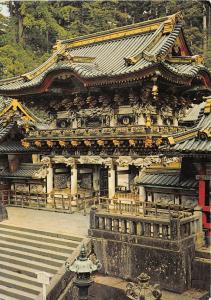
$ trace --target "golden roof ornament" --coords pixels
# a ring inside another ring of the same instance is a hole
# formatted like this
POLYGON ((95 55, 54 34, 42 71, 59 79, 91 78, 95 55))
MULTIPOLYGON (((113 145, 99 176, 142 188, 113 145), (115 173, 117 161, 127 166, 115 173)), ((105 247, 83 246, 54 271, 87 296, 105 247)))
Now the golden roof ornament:
POLYGON ((73 141, 72 139, 71 144, 73 147, 77 147, 78 145, 78 141, 74 140, 73 141))
POLYGON ((131 146, 135 146, 136 145, 136 141, 132 139, 129 139, 129 145, 131 146))
POLYGON ((84 143, 86 146, 90 147, 92 143, 91 142, 90 140, 85 140, 84 143))
POLYGON ((53 142, 49 140, 48 139, 46 143, 48 147, 52 148, 53 146, 53 142))
POLYGON ((65 147, 66 146, 66 142, 61 140, 60 139, 59 144, 61 147, 65 147))
POLYGON ((21 143, 24 148, 28 149, 30 147, 30 143, 27 141, 23 139, 22 141, 21 139, 21 143))
POLYGON ((207 100, 206 101, 204 108, 204 113, 207 114, 211 113, 211 96, 207 96, 209 97, 202 97, 207 100))
POLYGON ((196 64, 204 64, 204 57, 201 55, 193 55, 195 56, 191 56, 191 61, 195 63, 196 64))
POLYGON ((101 140, 97 140, 97 144, 100 146, 105 146, 105 141, 101 140))
POLYGON ((153 142, 152 137, 146 137, 145 141, 144 139, 144 144, 145 148, 152 148, 152 146, 153 142))
POLYGON ((151 126, 151 119, 149 115, 148 117, 147 115, 145 124, 147 128, 150 128, 151 126))
POLYGON ((160 146, 162 143, 162 138, 158 138, 155 142, 156 146, 160 146))
POLYGON ((41 141, 38 140, 33 143, 38 147, 41 147, 42 146, 41 141))
POLYGON ((115 146, 119 147, 121 143, 122 142, 118 140, 114 140, 112 141, 114 145, 115 146))

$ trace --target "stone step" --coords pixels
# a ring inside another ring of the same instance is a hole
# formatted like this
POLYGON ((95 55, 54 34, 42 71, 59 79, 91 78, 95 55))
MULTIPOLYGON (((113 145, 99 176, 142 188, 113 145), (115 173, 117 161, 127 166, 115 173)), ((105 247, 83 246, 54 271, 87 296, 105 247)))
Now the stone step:
POLYGON ((6 295, 0 294, 0 300, 14 300, 14 298, 6 295))
POLYGON ((22 282, 29 284, 32 286, 35 286, 41 288, 42 286, 42 284, 38 282, 37 283, 37 278, 28 276, 17 272, 8 270, 1 268, 0 271, 0 276, 4 278, 7 278, 22 282))
POLYGON ((3 295, 5 295, 10 297, 14 300, 32 300, 37 298, 37 295, 36 295, 22 291, 18 290, 14 288, 4 286, 0 285, 0 300, 3 295))
POLYGON ((4 287, 14 288, 18 290, 26 292, 31 294, 38 295, 39 295, 40 291, 41 288, 39 287, 34 286, 27 283, 26 283, 16 280, 8 278, 3 278, 1 275, 0 277, 0 286, 6 286, 4 287))
POLYGON ((40 235, 52 237, 64 239, 74 241, 81 243, 83 241, 84 237, 79 237, 81 236, 63 234, 51 232, 42 231, 29 228, 13 226, 14 225, 9 225, 2 223, 0 223, 0 229, 3 228, 11 229, 11 230, 24 232, 40 234, 40 235))
POLYGON ((21 270, 21 268, 22 266, 31 268, 38 271, 42 271, 53 274, 56 274, 58 269, 59 269, 58 267, 50 266, 47 264, 33 261, 26 259, 15 257, 12 256, 8 254, 0 254, 0 262, 2 263, 6 262, 11 263, 21 270))
MULTIPOLYGON (((51 243, 52 244, 41 242, 35 241, 35 242, 28 239, 20 238, 13 236, 7 236, 7 234, 2 234, 0 231, 0 240, 9 241, 7 242, 12 242, 23 245, 23 244, 36 247, 38 248, 50 250, 58 252, 67 253, 68 255, 70 254, 69 249, 69 247, 65 246, 63 246, 51 243)), ((75 248, 78 246, 74 244, 75 248)))
MULTIPOLYGON (((7 261, 3 262, 0 261, 0 269, 4 269, 14 272, 26 275, 33 278, 37 278, 37 273, 38 271, 32 268, 28 267, 14 265, 13 263, 5 262, 7 261)), ((53 276, 55 274, 51 274, 53 278, 53 276)))
POLYGON ((57 234, 25 228, 17 227, 9 225, 5 225, 1 223, 0 226, 0 300, 31 300, 36 299, 42 290, 42 285, 37 280, 37 273, 43 271, 51 275, 51 279, 58 272, 68 258, 78 247, 81 243, 83 239, 82 237, 64 235, 62 234, 57 234))
POLYGON ((51 258, 49 259, 46 257, 42 257, 41 255, 33 254, 28 253, 24 251, 14 250, 9 248, 1 248, 0 246, 0 255, 3 254, 7 254, 14 257, 26 259, 32 261, 44 263, 50 265, 50 266, 61 267, 61 266, 63 263, 63 261, 51 258))
POLYGON ((35 247, 26 245, 18 244, 14 242, 10 242, 2 240, 0 240, 0 248, 5 248, 9 247, 10 249, 22 251, 32 254, 37 254, 42 256, 44 257, 48 256, 47 257, 63 261, 67 259, 69 255, 68 254, 73 252, 74 248, 70 248, 69 253, 64 254, 57 252, 49 250, 44 249, 43 251, 42 249, 35 247))
POLYGON ((60 238, 56 238, 45 236, 41 234, 37 233, 33 233, 18 231, 13 230, 6 228, 4 228, 0 227, 0 231, 1 235, 14 236, 18 238, 30 239, 30 240, 42 242, 52 244, 56 244, 64 246, 75 247, 77 247, 79 243, 79 242, 69 240, 60 238))

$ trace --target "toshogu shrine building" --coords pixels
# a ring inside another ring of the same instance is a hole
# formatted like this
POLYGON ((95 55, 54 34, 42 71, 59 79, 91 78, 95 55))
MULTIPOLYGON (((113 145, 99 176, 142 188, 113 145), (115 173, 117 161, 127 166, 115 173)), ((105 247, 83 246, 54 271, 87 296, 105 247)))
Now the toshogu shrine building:
POLYGON ((17 77, 0 80, 0 199, 8 205, 30 208, 58 210, 71 213, 76 209, 101 202, 101 209, 92 206, 90 214, 90 224, 89 235, 93 240, 95 251, 103 266, 102 273, 134 280, 143 270, 156 282, 160 282, 163 288, 181 293, 193 286, 197 288, 208 289, 209 284, 207 277, 209 265, 203 262, 204 254, 194 248, 204 246, 204 234, 202 230, 202 224, 207 237, 210 237, 211 152, 211 75, 201 55, 193 55, 187 44, 183 31, 183 20, 181 12, 165 17, 76 38, 57 42, 54 47, 52 56, 44 63, 32 71, 17 77), (196 252, 199 257, 195 259, 196 252))

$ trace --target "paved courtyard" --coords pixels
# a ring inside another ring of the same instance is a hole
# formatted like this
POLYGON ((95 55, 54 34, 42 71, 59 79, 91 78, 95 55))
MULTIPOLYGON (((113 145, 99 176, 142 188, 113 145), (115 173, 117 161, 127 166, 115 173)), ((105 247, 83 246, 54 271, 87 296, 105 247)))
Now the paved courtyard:
POLYGON ((89 220, 89 215, 85 216, 81 213, 77 213, 69 214, 53 212, 37 210, 24 208, 8 207, 7 209, 8 213, 8 219, 2 223, 6 224, 11 225, 28 228, 33 228, 33 229, 46 231, 63 234, 67 234, 84 236, 88 236, 89 220))

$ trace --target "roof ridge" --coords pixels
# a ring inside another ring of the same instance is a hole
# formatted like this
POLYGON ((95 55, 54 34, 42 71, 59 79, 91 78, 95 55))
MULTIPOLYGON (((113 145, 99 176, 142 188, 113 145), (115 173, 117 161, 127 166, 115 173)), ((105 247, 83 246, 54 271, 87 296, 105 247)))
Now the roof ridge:
POLYGON ((177 12, 177 13, 159 18, 154 19, 119 27, 112 29, 103 31, 82 36, 66 40, 58 40, 54 46, 55 51, 59 49, 64 45, 66 45, 66 49, 76 47, 82 46, 86 44, 101 42, 103 41, 116 39, 124 37, 132 36, 136 34, 147 32, 156 31, 161 24, 164 23, 166 24, 165 29, 166 32, 170 32, 175 24, 183 18, 181 11, 177 12))
POLYGON ((156 23, 159 21, 159 23, 163 22, 169 18, 170 17, 174 15, 170 15, 154 19, 136 23, 123 26, 121 26, 111 29, 107 30, 99 31, 98 32, 85 35, 79 37, 75 37, 70 39, 63 40, 59 40, 55 43, 57 44, 58 43, 64 44, 69 43, 75 41, 81 40, 88 37, 96 37, 103 34, 114 33, 122 31, 122 30, 136 28, 140 26, 144 27, 143 26, 156 23))

